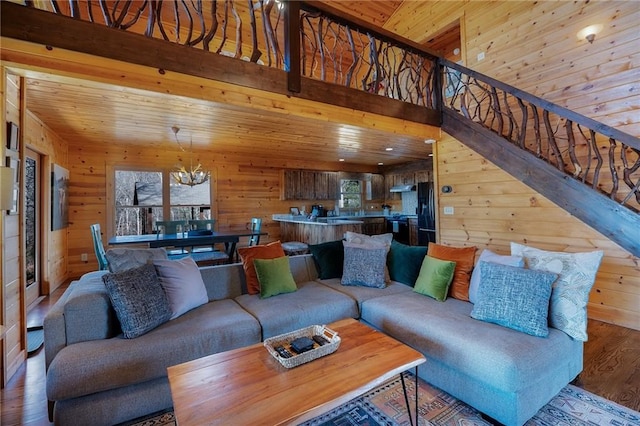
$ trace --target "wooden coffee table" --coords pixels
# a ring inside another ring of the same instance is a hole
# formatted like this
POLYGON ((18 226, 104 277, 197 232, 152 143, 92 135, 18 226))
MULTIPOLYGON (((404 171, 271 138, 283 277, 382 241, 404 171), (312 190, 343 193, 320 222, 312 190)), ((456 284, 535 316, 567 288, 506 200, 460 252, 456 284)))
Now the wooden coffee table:
POLYGON ((336 322, 327 326, 338 333, 342 340, 336 352, 291 369, 286 368, 273 358, 262 344, 258 344, 205 357, 168 368, 168 374, 177 422, 180 426, 212 424, 231 425, 266 425, 297 424, 329 411, 373 389, 396 375, 425 362, 424 355, 406 345, 353 319, 336 322))

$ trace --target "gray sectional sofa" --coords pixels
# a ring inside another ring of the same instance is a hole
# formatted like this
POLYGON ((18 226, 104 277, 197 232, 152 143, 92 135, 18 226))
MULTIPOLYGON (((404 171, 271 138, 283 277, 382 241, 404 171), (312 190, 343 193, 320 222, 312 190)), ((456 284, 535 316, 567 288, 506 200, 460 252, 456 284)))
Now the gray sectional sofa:
POLYGON ((166 369, 170 366, 211 354, 261 342, 265 338, 315 324, 326 324, 345 318, 356 318, 421 351, 428 361, 419 368, 419 376, 505 425, 522 425, 582 371, 583 343, 572 339, 561 331, 551 329, 548 338, 536 337, 497 325, 470 318, 471 303, 449 298, 444 303, 413 292, 411 287, 394 281, 383 289, 341 285, 339 279, 320 280, 312 255, 290 256, 290 266, 299 290, 265 299, 247 294, 242 264, 205 267, 200 269, 208 294, 209 302, 135 339, 123 339, 116 316, 101 277, 106 272, 93 272, 72 283, 63 296, 49 312, 44 322, 47 378, 47 394, 55 423, 60 425, 83 424, 102 425, 115 424, 171 407, 172 403, 166 369))

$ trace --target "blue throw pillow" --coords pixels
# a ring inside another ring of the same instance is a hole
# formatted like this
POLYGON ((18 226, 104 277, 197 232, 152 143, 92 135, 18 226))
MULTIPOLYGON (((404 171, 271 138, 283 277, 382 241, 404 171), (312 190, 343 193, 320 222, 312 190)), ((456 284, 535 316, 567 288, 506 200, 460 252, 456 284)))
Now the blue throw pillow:
POLYGON ((171 318, 172 313, 168 299, 157 274, 153 264, 146 264, 139 267, 116 273, 105 274, 102 279, 107 289, 110 299, 119 321, 125 338, 133 338, 138 337, 166 322, 171 318))
POLYGON ((313 245, 309 245, 309 250, 313 257, 318 269, 319 278, 322 279, 341 278, 343 273, 344 253, 344 248, 342 240, 337 240, 313 245))
POLYGON ((552 285, 557 278, 556 274, 491 263, 482 261, 478 265, 481 269, 481 282, 479 288, 478 299, 471 313, 471 317, 503 326, 535 336, 544 337, 548 336, 548 319, 549 303, 552 285))
POLYGON ((413 287, 417 279, 425 257, 427 253, 427 246, 409 246, 393 240, 390 249, 387 259, 387 265, 389 269, 390 279, 407 285, 413 287))

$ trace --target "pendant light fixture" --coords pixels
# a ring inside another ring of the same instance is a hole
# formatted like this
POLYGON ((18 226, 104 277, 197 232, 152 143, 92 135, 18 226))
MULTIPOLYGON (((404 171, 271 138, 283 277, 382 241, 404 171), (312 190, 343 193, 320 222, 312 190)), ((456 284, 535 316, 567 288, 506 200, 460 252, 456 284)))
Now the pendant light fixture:
MULTIPOLYGON (((191 139, 189 153, 189 169, 187 170, 184 166, 180 166, 175 170, 170 173, 173 180, 178 184, 192 187, 196 185, 202 184, 208 181, 210 177, 210 172, 202 170, 201 164, 197 164, 197 166, 193 167, 193 161, 192 138, 191 139)), ((185 152, 185 150, 180 143, 178 139, 178 132, 181 130, 176 125, 171 128, 174 133, 176 142, 182 151, 185 152)))

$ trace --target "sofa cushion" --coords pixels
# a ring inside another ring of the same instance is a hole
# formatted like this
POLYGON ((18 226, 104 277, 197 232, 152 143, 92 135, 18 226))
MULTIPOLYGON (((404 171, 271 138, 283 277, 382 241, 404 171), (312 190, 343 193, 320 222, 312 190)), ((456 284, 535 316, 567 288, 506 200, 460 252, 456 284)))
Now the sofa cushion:
POLYGON ((342 285, 351 285, 382 288, 386 286, 385 274, 386 262, 388 248, 384 245, 374 246, 376 245, 351 243, 344 241, 344 262, 343 273, 341 281, 342 285))
POLYGON ((154 260, 153 262, 161 284, 164 289, 168 299, 172 314, 170 319, 174 319, 188 311, 201 305, 208 302, 208 295, 199 268, 193 259, 189 257, 176 260, 154 260))
POLYGON ((317 282, 311 281, 298 284, 298 291, 291 293, 283 294, 273 298, 262 299, 257 295, 246 294, 235 298, 239 305, 248 311, 258 320, 262 327, 262 335, 263 339, 313 325, 327 324, 341 319, 358 317, 358 310, 355 300, 344 294, 333 290, 317 282))
POLYGON ((160 282, 153 264, 146 264, 139 267, 116 273, 105 274, 102 278, 108 292, 113 307, 120 322, 124 337, 130 339, 138 337, 144 334, 169 320, 172 314, 168 299, 160 282))
POLYGON ((254 259, 254 265, 256 270, 256 274, 260 285, 260 298, 266 298, 281 294, 295 292, 297 288, 290 268, 289 259, 286 255, 275 259, 254 259))
POLYGON ((317 282, 349 296, 355 300, 358 304, 359 313, 361 310, 361 305, 365 300, 405 292, 411 292, 412 288, 404 284, 398 282, 392 281, 382 288, 359 286, 345 286, 341 284, 341 279, 335 278, 336 279, 318 280, 317 282))
POLYGON ((433 361, 459 373, 460 377, 470 377, 493 389, 499 389, 501 393, 516 392, 538 382, 550 366, 562 365, 576 374, 582 369, 582 342, 575 341, 561 331, 550 328, 548 337, 543 339, 491 323, 476 320, 470 317, 473 304, 452 298, 442 302, 410 292, 366 300, 362 305, 362 319, 376 328, 418 350, 427 357, 427 367, 433 361))
POLYGON ((590 291, 594 283, 597 271, 603 256, 603 251, 597 251, 581 253, 552 252, 538 249, 511 242, 511 255, 524 256, 527 268, 558 274, 558 278, 553 286, 550 305, 549 321, 550 325, 563 331, 573 338, 583 341, 587 341, 587 315, 586 306, 588 302, 590 291))
POLYGON ((419 274, 422 263, 427 252, 427 246, 409 246, 393 240, 390 249, 387 259, 387 265, 389 269, 390 279, 410 286, 414 285, 419 274))
POLYGON ((414 291, 423 295, 429 296, 439 301, 444 301, 447 297, 448 291, 453 279, 456 263, 452 261, 448 261, 437 259, 427 255, 424 259, 417 279, 414 287, 414 291))
POLYGON ((248 294, 260 294, 260 287, 254 265, 254 259, 272 259, 285 256, 285 253, 279 240, 265 245, 260 245, 238 248, 237 251, 241 258, 246 280, 246 286, 248 294))
POLYGON ((313 257, 317 267, 319 278, 324 279, 337 278, 341 278, 343 273, 344 253, 344 248, 342 240, 337 240, 313 245, 309 245, 309 250, 313 257))
MULTIPOLYGON (((478 265, 481 261, 517 267, 524 267, 524 258, 520 256, 500 255, 495 253, 488 249, 484 249, 481 253, 478 260, 478 265)), ((481 280, 481 273, 480 268, 476 266, 472 272, 469 290, 469 301, 472 303, 476 303, 478 298, 478 290, 481 280)))
POLYGON ((460 300, 469 301, 469 289, 471 274, 474 265, 476 246, 468 247, 453 247, 441 245, 434 243, 430 243, 427 254, 432 257, 442 260, 452 261, 456 262, 454 277, 449 290, 450 296, 460 300))
POLYGON ((166 250, 162 248, 136 249, 130 248, 114 248, 106 251, 106 257, 108 261, 109 272, 119 272, 141 266, 156 260, 168 259, 166 250))
POLYGON ((480 262, 478 266, 481 270, 482 278, 479 289, 479 298, 470 315, 476 319, 491 322, 536 336, 544 337, 548 335, 547 317, 552 284, 557 278, 556 274, 485 262, 480 262))
POLYGON ((241 308, 232 300, 222 300, 208 303, 188 312, 135 339, 125 339, 117 338, 98 340, 70 345, 61 350, 53 360, 47 372, 46 388, 48 400, 61 400, 167 377, 167 367, 216 353, 242 347, 260 342, 260 326, 254 317, 241 308))

